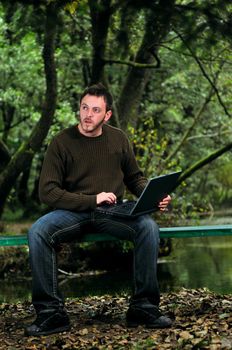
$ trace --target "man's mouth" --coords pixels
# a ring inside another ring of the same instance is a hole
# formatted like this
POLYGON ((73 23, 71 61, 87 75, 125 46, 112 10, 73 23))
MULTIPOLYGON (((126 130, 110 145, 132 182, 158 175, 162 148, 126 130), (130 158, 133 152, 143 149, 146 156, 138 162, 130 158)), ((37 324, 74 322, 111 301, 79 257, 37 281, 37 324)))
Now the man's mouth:
POLYGON ((92 123, 91 119, 84 119, 84 123, 88 124, 92 124, 92 123))

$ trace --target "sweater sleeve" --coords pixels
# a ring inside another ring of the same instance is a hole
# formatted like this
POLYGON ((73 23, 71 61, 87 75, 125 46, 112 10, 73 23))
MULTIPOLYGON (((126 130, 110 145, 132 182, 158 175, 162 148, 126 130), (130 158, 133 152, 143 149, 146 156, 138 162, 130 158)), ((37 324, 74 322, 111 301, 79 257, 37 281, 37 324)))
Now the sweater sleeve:
POLYGON ((90 209, 94 209, 96 206, 96 195, 89 195, 78 193, 73 193, 68 191, 63 188, 63 184, 65 175, 65 171, 66 155, 60 144, 54 139, 49 146, 45 156, 40 177, 39 188, 39 197, 41 201, 51 207, 55 208, 71 210, 76 211, 81 211, 90 209))
POLYGON ((143 173, 139 167, 137 162, 131 145, 130 144, 129 140, 127 140, 127 150, 124 156, 123 168, 124 174, 124 182, 127 187, 132 193, 138 197, 139 197, 146 185, 148 180, 147 179, 143 174, 143 173))

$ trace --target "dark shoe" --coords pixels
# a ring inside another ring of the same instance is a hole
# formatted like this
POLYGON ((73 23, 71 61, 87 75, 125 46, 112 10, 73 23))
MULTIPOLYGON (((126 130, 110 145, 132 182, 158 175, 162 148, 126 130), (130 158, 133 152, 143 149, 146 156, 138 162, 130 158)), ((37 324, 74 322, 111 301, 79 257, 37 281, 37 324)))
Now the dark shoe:
POLYGON ((51 312, 53 313, 45 312, 40 312, 37 317, 35 321, 29 326, 25 328, 25 330, 24 334, 27 336, 35 336, 48 335, 53 333, 57 333, 69 330, 70 328, 70 324, 69 319, 65 311, 61 310, 63 311, 51 312))
POLYGON ((172 325, 172 321, 171 319, 167 317, 162 315, 158 309, 158 307, 153 305, 142 307, 138 305, 131 305, 128 310, 126 316, 127 326, 130 327, 136 327, 140 325, 144 325, 148 328, 166 328, 171 326, 172 325))

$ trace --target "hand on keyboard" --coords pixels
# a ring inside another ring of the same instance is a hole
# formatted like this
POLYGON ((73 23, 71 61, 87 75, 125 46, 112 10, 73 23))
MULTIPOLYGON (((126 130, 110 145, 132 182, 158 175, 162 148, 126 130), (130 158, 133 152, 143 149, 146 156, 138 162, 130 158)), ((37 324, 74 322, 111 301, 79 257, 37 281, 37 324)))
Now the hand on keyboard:
POLYGON ((98 194, 97 193, 96 199, 97 205, 103 204, 104 203, 111 204, 115 204, 117 202, 117 198, 115 194, 111 192, 102 192, 98 194))

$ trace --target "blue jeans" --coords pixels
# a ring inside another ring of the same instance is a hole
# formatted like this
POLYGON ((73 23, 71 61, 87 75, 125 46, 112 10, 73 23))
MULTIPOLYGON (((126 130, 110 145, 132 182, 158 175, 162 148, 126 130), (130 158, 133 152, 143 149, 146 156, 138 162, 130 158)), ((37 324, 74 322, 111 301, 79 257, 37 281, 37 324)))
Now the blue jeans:
POLYGON ((74 212, 66 210, 55 210, 38 219, 33 225, 28 233, 30 260, 32 272, 32 301, 37 313, 45 309, 56 310, 64 307, 64 300, 58 288, 57 267, 57 247, 62 243, 77 240, 84 234, 88 232, 105 233, 109 234, 123 240, 128 240, 134 242, 134 290, 132 298, 133 302, 139 301, 145 298, 155 305, 159 305, 159 288, 157 278, 157 263, 159 243, 159 228, 149 215, 144 215, 134 219, 121 219, 99 213, 93 211, 79 212, 74 212))

